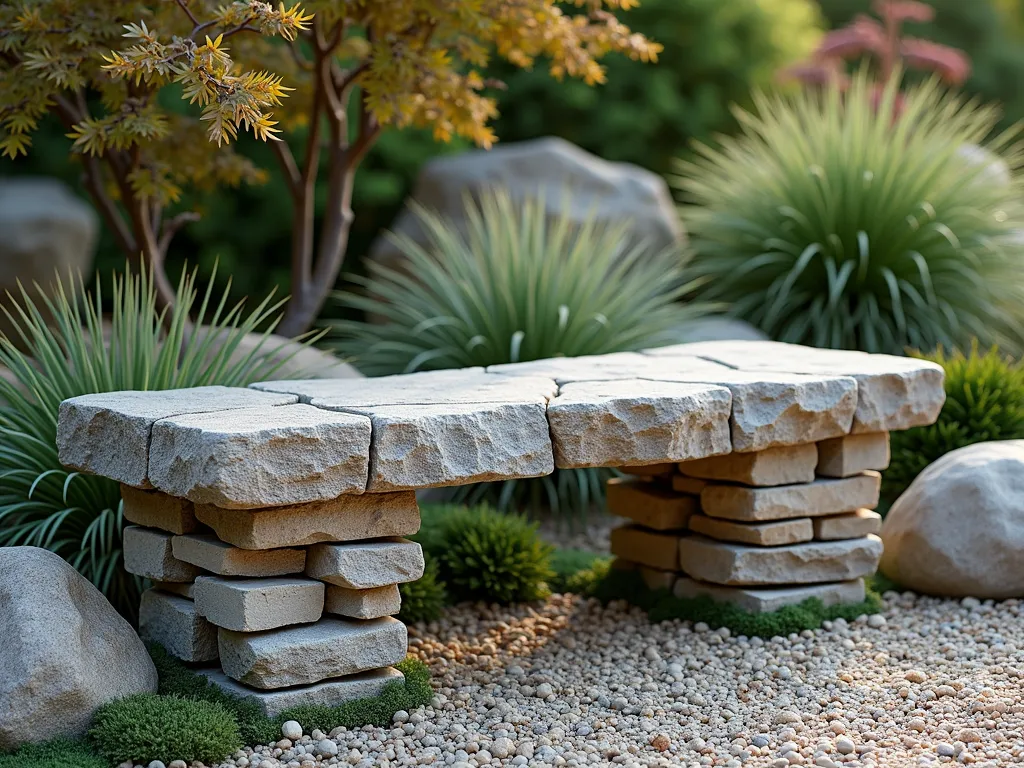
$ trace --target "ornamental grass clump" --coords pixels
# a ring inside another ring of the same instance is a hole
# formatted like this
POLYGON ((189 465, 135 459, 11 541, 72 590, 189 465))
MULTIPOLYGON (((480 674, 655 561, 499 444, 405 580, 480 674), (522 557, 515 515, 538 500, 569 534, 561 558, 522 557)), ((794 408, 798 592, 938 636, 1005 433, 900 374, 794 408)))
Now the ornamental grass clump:
POLYGON ((900 94, 898 73, 878 92, 863 70, 844 91, 839 85, 787 95, 757 95, 755 112, 740 112, 741 135, 722 138, 719 147, 701 146, 695 160, 680 164, 675 184, 685 201, 681 210, 696 252, 689 275, 704 281, 700 296, 729 303, 731 313, 756 325, 776 340, 819 346, 901 354, 908 347, 926 350, 963 345, 973 336, 1013 352, 1021 347, 1020 307, 1024 294, 1024 237, 1024 184, 1020 171, 1023 157, 1017 129, 993 136, 999 111, 947 92, 934 80, 900 94))

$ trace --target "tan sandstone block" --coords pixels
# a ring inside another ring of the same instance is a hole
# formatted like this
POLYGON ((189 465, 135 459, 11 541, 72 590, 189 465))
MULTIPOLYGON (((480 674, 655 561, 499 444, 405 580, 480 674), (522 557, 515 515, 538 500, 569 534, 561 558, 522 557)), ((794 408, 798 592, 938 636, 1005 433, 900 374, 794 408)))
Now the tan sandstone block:
POLYGON ((388 586, 366 589, 353 589, 332 585, 327 585, 325 604, 325 612, 337 615, 364 620, 397 615, 401 608, 401 595, 397 583, 388 586))
POLYGON ((135 526, 127 526, 123 532, 123 545, 124 567, 128 572, 155 581, 192 583, 201 572, 196 566, 176 559, 172 553, 171 534, 159 530, 135 526))
POLYGON ((196 610, 209 621, 219 627, 240 632, 260 632, 286 626, 311 623, 319 620, 323 612, 325 588, 321 582, 305 578, 281 577, 258 579, 230 579, 203 576, 196 579, 195 594, 196 610))
POLYGON ((419 531, 420 517, 414 491, 390 493, 347 495, 323 502, 255 510, 229 510, 207 505, 198 505, 195 512, 199 520, 213 528, 219 539, 244 549, 267 549, 302 546, 331 541, 353 541, 373 538, 410 535, 419 531))
POLYGON ((671 485, 673 490, 681 493, 699 496, 703 489, 708 485, 708 481, 701 479, 680 474, 672 475, 671 485))
POLYGON ((628 518, 645 527, 657 530, 679 530, 687 528, 688 519, 699 511, 698 498, 694 496, 682 495, 650 483, 613 478, 607 482, 606 494, 608 510, 611 514, 628 518))
POLYGON ((881 540, 875 536, 850 540, 821 542, 815 541, 778 547, 756 547, 717 541, 700 536, 693 536, 680 539, 679 556, 683 571, 692 578, 716 584, 735 586, 784 585, 846 581, 869 575, 875 571, 883 549, 881 540))
POLYGON ((267 577, 303 573, 306 561, 306 552, 302 549, 289 548, 266 550, 245 550, 220 541, 215 535, 185 535, 172 538, 172 549, 175 557, 212 573, 223 576, 267 577))
POLYGON ((700 496, 702 511, 709 516, 744 521, 761 521, 833 515, 862 508, 873 508, 879 503, 880 475, 876 472, 866 472, 849 478, 835 479, 820 479, 808 484, 755 488, 727 485, 708 485, 700 496))
POLYGON ((674 570, 678 568, 679 558, 678 551, 680 536, 650 530, 637 525, 625 525, 612 530, 610 547, 611 553, 626 561, 664 570, 674 570))
POLYGON ((860 509, 848 514, 816 518, 813 522, 814 538, 820 540, 839 540, 856 538, 879 533, 882 526, 882 518, 878 513, 867 509, 860 509))
POLYGON ((203 527, 195 517, 193 503, 185 499, 172 496, 157 490, 145 490, 121 484, 121 494, 123 502, 123 516, 131 523, 176 534, 187 534, 196 532, 203 527))
POLYGON ((715 539, 759 546, 777 546, 809 541, 814 537, 814 530, 810 518, 803 518, 762 523, 742 523, 709 517, 704 515, 696 515, 690 518, 689 526, 690 530, 715 539))
POLYGON ((888 467, 890 460, 889 432, 874 432, 876 433, 856 434, 822 441, 818 443, 818 456, 817 475, 830 477, 848 477, 866 470, 883 470, 888 467))
POLYGON ((676 463, 661 463, 638 466, 625 466, 617 468, 623 473, 644 478, 653 478, 671 474, 675 471, 676 463))
POLYGON ((860 603, 865 599, 865 588, 863 579, 858 579, 834 583, 768 588, 722 586, 680 577, 674 587, 674 595, 681 599, 691 599, 699 597, 707 597, 717 602, 730 603, 751 613, 762 613, 774 611, 789 605, 796 605, 810 598, 820 599, 825 606, 860 603))
POLYGON ((815 469, 818 463, 817 446, 812 444, 778 447, 755 452, 737 453, 688 461, 679 464, 679 471, 685 475, 710 480, 719 480, 741 483, 752 486, 777 486, 812 482, 815 478, 815 469))

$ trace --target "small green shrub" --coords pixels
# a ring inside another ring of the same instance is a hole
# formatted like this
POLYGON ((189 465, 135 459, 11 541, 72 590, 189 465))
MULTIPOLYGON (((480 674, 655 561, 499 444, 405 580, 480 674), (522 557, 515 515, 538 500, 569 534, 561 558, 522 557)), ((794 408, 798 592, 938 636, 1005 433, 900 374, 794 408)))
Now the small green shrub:
POLYGON ((62 738, 43 743, 26 745, 12 753, 0 756, 0 768, 110 768, 110 763, 98 755, 84 742, 62 738))
POLYGON ((138 694, 105 704, 97 710, 89 735, 99 752, 113 764, 129 761, 146 764, 156 759, 166 763, 179 759, 187 762, 198 761, 209 763, 219 762, 243 745, 238 725, 231 712, 219 704, 206 701, 148 694, 138 694))
POLYGON ((438 563, 432 555, 425 552, 425 568, 423 576, 418 580, 399 585, 402 603, 398 619, 410 624, 438 620, 448 599, 446 588, 440 577, 438 563))
POLYGON ((883 474, 883 494, 893 500, 931 463, 953 450, 979 442, 1018 439, 1024 438, 1024 367, 1021 363, 1001 354, 994 348, 982 354, 975 343, 967 356, 957 350, 948 355, 942 350, 922 357, 938 363, 944 368, 946 401, 935 424, 890 434, 892 459, 889 467, 883 474))
POLYGON ((554 550, 551 559, 551 568, 554 574, 550 581, 550 588, 555 592, 589 595, 608 574, 612 558, 607 556, 584 550, 559 548, 554 550))
POLYGON ((776 340, 819 346, 902 354, 907 347, 925 350, 966 344, 972 336, 1011 350, 1020 347, 1024 275, 1019 267, 1024 254, 1024 176, 1019 172, 1024 160, 1018 129, 989 138, 998 118, 997 108, 966 101, 931 81, 900 94, 894 77, 879 96, 863 70, 843 92, 837 84, 822 90, 805 89, 793 97, 758 95, 756 113, 742 113, 743 134, 723 139, 721 148, 701 147, 699 158, 681 165, 677 185, 686 200, 683 211, 696 253, 690 275, 704 281, 701 298, 729 303, 731 313, 752 323, 776 340), (964 146, 974 144, 1006 162, 1009 180, 993 180, 988 165, 965 157, 964 146))

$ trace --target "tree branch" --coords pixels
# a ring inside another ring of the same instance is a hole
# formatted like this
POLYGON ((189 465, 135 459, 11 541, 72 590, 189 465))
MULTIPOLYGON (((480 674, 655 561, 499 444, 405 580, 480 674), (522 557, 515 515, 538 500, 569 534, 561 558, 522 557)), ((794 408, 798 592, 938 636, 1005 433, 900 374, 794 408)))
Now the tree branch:
POLYGON ((138 251, 135 239, 128 227, 123 216, 104 187, 101 167, 97 158, 90 155, 83 155, 84 173, 84 185, 98 209, 104 221, 114 235, 119 247, 126 257, 138 251))
POLYGON ((200 26, 200 23, 196 17, 188 7, 187 0, 176 0, 177 5, 181 8, 188 17, 192 23, 194 28, 200 26))
POLYGON ((293 201, 297 199, 301 192, 302 179, 292 151, 284 139, 268 141, 285 176, 293 201))
POLYGON ((166 258, 170 244, 175 234, 186 224, 198 221, 201 217, 200 214, 194 211, 187 211, 178 214, 163 225, 160 238, 158 244, 158 250, 162 260, 166 258))

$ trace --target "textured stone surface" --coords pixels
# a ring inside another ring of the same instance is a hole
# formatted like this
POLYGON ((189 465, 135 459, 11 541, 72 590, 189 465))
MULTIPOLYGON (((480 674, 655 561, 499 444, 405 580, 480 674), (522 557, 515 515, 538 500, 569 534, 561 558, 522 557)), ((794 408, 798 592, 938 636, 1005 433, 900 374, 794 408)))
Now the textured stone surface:
POLYGON ((211 535, 174 536, 172 540, 172 552, 176 558, 218 575, 227 576, 266 577, 302 573, 305 567, 306 553, 303 549, 287 548, 267 550, 247 550, 232 546, 211 535))
POLYGON ((175 496, 185 497, 195 502, 230 508, 258 508, 332 499, 343 493, 361 493, 366 487, 370 441, 370 420, 363 416, 325 411, 302 404, 269 408, 252 408, 213 413, 189 414, 163 419, 153 424, 149 466, 151 484, 175 496))
POLYGON ((672 476, 671 483, 672 489, 677 492, 699 496, 705 487, 709 484, 708 481, 702 479, 689 477, 680 474, 672 476))
POLYGON ((392 618, 359 621, 325 618, 316 623, 259 633, 242 633, 222 629, 219 633, 219 648, 223 671, 235 680, 259 689, 274 689, 298 685, 307 685, 324 680, 390 666, 404 659, 407 651, 407 635, 405 625, 392 618))
POLYGON ((191 534, 202 528, 195 516, 192 502, 157 491, 140 489, 121 484, 124 518, 130 522, 139 525, 158 529, 175 534, 191 534))
POLYGON ((1024 597, 1024 441, 1000 441, 971 445, 948 453, 927 467, 891 507, 882 526, 881 535, 885 545, 881 571, 908 589, 934 595, 999 599, 1024 597))
MULTIPOLYGON (((636 352, 619 352, 609 354, 572 357, 556 357, 517 363, 500 364, 488 366, 487 374, 508 377, 542 377, 552 379, 560 386, 581 382, 589 382, 623 380, 633 380, 649 377, 668 368, 659 362, 636 352)), ((704 369, 722 369, 720 365, 693 356, 688 360, 694 367, 704 369)), ((682 362, 674 361, 676 368, 681 368, 682 362)))
POLYGON ((342 496, 328 501, 256 510, 229 510, 207 505, 197 505, 196 510, 197 518, 214 530, 219 539, 244 549, 258 550, 311 545, 319 542, 348 541, 381 537, 410 535, 419 531, 420 519, 415 493, 407 492, 342 496))
POLYGON ((397 538, 384 540, 338 544, 319 544, 311 546, 308 551, 306 574, 311 577, 332 584, 353 589, 367 589, 418 580, 424 573, 424 559, 421 546, 417 543, 404 539, 397 538))
POLYGON ((267 408, 296 402, 296 396, 220 386, 210 386, 187 389, 156 391, 130 391, 84 395, 66 400, 60 404, 57 439, 60 463, 76 469, 114 479, 131 486, 149 487, 150 436, 153 424, 159 420, 184 414, 212 412, 249 407, 267 408))
POLYGON ((642 565, 638 565, 637 569, 644 581, 647 588, 654 591, 663 590, 671 591, 678 576, 676 572, 658 569, 642 565))
POLYGON ((890 459, 889 435, 886 431, 862 434, 850 435, 840 438, 829 439, 818 443, 818 456, 817 475, 830 477, 848 477, 866 470, 883 470, 888 467, 890 459))
POLYGON ((814 443, 801 445, 779 447, 751 453, 739 453, 685 462, 679 465, 679 471, 686 475, 704 479, 731 481, 753 486, 774 486, 812 482, 815 478, 815 471, 818 461, 817 450, 814 443))
POLYGON ((866 509, 860 509, 850 513, 813 519, 814 538, 820 540, 838 540, 855 538, 879 533, 882 526, 882 517, 876 512, 866 509))
POLYGON ((97 707, 117 698, 156 691, 158 675, 142 641, 101 593, 60 556, 35 547, 0 547, 0 677, 0 750, 9 751, 24 743, 84 735, 97 707))
POLYGON ((802 518, 762 523, 743 523, 709 517, 704 515, 694 515, 689 522, 690 531, 720 540, 759 546, 777 546, 809 541, 814 537, 814 529, 810 518, 802 518))
POLYGON ((701 508, 709 516, 746 521, 759 521, 832 515, 864 508, 874 508, 878 502, 881 476, 876 472, 866 472, 849 478, 837 479, 820 479, 808 484, 758 488, 723 485, 708 485, 701 493, 701 508))
POLYGON ((497 404, 384 406, 349 410, 370 416, 373 426, 368 492, 377 492, 438 487, 508 479, 534 477, 550 474, 554 468, 551 442, 543 402, 497 404))
POLYGON ((388 586, 366 589, 352 589, 331 585, 327 586, 324 612, 341 616, 359 619, 371 619, 396 615, 401 610, 401 596, 397 583, 388 586))
POLYGON ((197 567, 174 557, 172 547, 172 535, 163 531, 135 526, 127 526, 123 532, 124 567, 128 572, 154 581, 173 582, 192 582, 202 572, 197 567))
POLYGON ((680 345, 644 351, 653 356, 698 355, 742 370, 755 372, 770 371, 791 373, 844 375, 855 378, 858 387, 857 405, 852 427, 853 433, 868 433, 899 430, 934 423, 945 399, 942 368, 937 364, 919 359, 882 355, 870 355, 862 352, 819 349, 777 342, 722 341, 680 345))
POLYGON ((744 610, 754 613, 772 612, 788 605, 796 605, 810 598, 820 599, 825 606, 860 603, 865 599, 865 587, 862 578, 842 582, 773 588, 728 587, 680 577, 675 583, 674 594, 682 600, 705 596, 717 602, 730 603, 744 610))
POLYGON ((347 701, 378 696, 386 685, 393 682, 404 683, 404 675, 392 666, 310 685, 272 691, 264 691, 248 687, 229 678, 219 670, 203 669, 196 671, 227 693, 238 698, 248 698, 256 701, 263 714, 273 719, 286 710, 301 706, 312 706, 335 707, 347 701))
POLYGON ((142 594, 139 615, 139 634, 145 641, 160 643, 174 656, 186 662, 193 663, 217 661, 218 655, 217 628, 200 615, 193 600, 151 588, 142 594))
POLYGON ((685 530, 691 516, 699 512, 699 501, 696 496, 682 495, 657 485, 640 480, 634 482, 613 477, 606 485, 607 510, 611 514, 628 518, 645 527, 656 530, 685 530))
POLYGON ((869 575, 875 571, 882 552, 882 541, 876 536, 843 541, 812 542, 776 547, 758 547, 720 542, 701 536, 691 536, 680 540, 679 553, 682 569, 687 575, 699 580, 724 585, 780 585, 845 581, 869 575))
POLYGON ((663 570, 677 570, 679 561, 678 548, 681 535, 658 532, 635 525, 625 525, 613 529, 611 533, 610 551, 614 555, 624 560, 663 570))
POLYGON ((731 399, 729 389, 707 385, 667 383, 639 380, 570 383, 560 388, 559 395, 549 403, 547 412, 554 448, 556 466, 563 468, 628 465, 681 460, 727 453, 731 448, 729 422, 731 399))
POLYGON ((321 582, 303 578, 279 577, 256 579, 231 579, 204 576, 197 579, 195 585, 195 606, 198 613, 217 626, 239 632, 259 632, 286 626, 317 622, 323 613, 325 588, 321 582))
POLYGON ((194 600, 194 590, 195 586, 194 582, 173 582, 153 581, 154 588, 166 593, 186 598, 190 600, 194 600))

